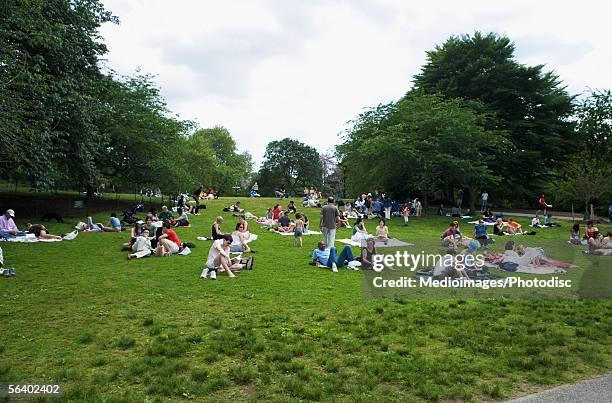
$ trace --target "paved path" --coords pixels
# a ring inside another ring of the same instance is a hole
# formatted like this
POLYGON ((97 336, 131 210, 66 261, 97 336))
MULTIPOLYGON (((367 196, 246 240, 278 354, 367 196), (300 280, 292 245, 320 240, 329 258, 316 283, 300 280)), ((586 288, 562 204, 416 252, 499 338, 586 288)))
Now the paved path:
POLYGON ((572 403, 576 402, 585 403, 589 403, 612 402, 612 372, 601 377, 572 384, 564 385, 540 393, 529 395, 509 402, 516 403, 572 403))

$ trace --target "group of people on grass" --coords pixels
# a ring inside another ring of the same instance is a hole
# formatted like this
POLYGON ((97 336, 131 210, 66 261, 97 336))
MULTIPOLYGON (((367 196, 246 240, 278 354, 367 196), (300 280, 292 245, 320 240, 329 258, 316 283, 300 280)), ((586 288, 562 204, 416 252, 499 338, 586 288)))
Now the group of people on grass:
POLYGON ((9 239, 21 237, 25 237, 29 234, 33 235, 35 238, 43 240, 59 240, 63 237, 50 234, 48 229, 42 224, 37 224, 27 223, 22 230, 19 229, 15 221, 15 213, 13 209, 7 209, 4 214, 0 216, 0 238, 9 239))

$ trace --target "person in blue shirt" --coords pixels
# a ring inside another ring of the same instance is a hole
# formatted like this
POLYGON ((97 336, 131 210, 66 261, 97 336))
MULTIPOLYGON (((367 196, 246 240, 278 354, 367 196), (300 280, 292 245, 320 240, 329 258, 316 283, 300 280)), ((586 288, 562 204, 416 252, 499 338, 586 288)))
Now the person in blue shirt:
POLYGON ((325 242, 319 241, 317 249, 314 249, 312 258, 313 260, 310 264, 314 266, 319 265, 331 268, 333 273, 338 272, 338 267, 343 267, 345 263, 355 260, 351 247, 349 245, 345 245, 341 253, 337 255, 335 246, 326 250, 325 242))
POLYGON ((475 225, 474 230, 474 238, 479 241, 480 241, 481 244, 486 245, 488 241, 489 238, 487 232, 487 226, 484 221, 483 219, 479 219, 478 224, 475 225))

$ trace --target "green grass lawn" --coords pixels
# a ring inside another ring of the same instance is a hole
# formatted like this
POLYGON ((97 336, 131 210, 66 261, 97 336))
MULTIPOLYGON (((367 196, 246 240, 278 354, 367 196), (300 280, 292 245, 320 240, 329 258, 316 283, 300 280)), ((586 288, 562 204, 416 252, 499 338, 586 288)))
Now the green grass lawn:
MULTIPOLYGON (((260 236, 251 246, 256 250, 254 271, 240 273, 232 280, 221 274, 216 282, 199 278, 211 241, 196 241, 196 236, 209 235, 212 221, 234 198, 211 201, 199 217, 191 217, 193 227, 177 230, 181 240, 197 244, 191 255, 128 261, 120 248, 130 234, 84 233, 71 242, 26 244, 1 243, 7 264, 17 268, 17 278, 1 278, 0 382, 62 382, 68 400, 135 401, 258 399, 275 400, 398 400, 405 401, 502 399, 549 385, 591 377, 612 369, 612 303, 609 299, 435 298, 366 298, 362 289, 362 273, 343 270, 336 274, 306 265, 319 237, 305 236, 303 248, 293 247, 293 238, 266 232, 253 222, 250 230, 260 236)), ((399 217, 389 223, 391 235, 408 242, 435 241, 450 219, 437 217, 414 219, 404 228, 399 217)), ((563 227, 538 231, 538 235, 515 240, 531 245, 543 244, 552 257, 565 257, 570 224, 564 223, 563 227)), ((566 275, 580 281, 588 264, 610 279, 611 258, 589 259, 576 252, 572 259, 580 266, 566 275)), ((274 199, 241 200, 247 210, 261 215, 274 199)), ((47 225, 53 233, 67 232, 74 223, 47 225)), ((230 231, 236 220, 225 212, 224 230, 230 231)), ((315 227, 318 221, 318 210, 305 210, 315 227)), ((350 237, 350 230, 339 230, 337 238, 350 237)), ((107 219, 106 213, 95 217, 100 221, 107 219)), ((374 220, 366 224, 373 231, 374 220)))

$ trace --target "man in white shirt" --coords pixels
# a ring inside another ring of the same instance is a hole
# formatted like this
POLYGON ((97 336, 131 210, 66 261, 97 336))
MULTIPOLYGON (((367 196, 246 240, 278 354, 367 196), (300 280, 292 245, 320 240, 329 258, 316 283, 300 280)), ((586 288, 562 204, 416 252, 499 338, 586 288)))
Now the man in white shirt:
POLYGON ((489 196, 486 190, 481 194, 482 203, 481 210, 481 211, 485 211, 487 207, 488 198, 489 196))

